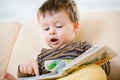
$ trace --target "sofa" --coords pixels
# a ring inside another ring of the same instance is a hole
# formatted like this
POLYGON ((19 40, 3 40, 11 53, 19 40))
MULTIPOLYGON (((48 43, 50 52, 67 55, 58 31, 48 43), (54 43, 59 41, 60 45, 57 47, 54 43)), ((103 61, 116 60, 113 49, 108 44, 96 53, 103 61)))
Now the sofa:
MULTIPOLYGON (((49 48, 45 42, 42 36, 43 36, 42 33, 40 26, 39 26, 36 18, 33 19, 23 23, 17 22, 0 22, 0 62, 0 77, 4 72, 8 72, 10 73, 16 77, 18 65, 26 59, 31 57, 35 59, 36 59, 37 54, 40 53, 41 49, 44 48, 49 48)), ((120 69, 120 60, 119 62, 120 54, 120 14, 120 10, 115 10, 117 11, 107 11, 89 12, 81 12, 80 17, 80 28, 78 32, 77 31, 75 40, 77 41, 79 40, 83 41, 87 41, 94 45, 106 44, 107 45, 116 52, 117 52, 117 56, 112 59, 111 60, 111 67, 110 80, 120 80, 120 75, 119 77, 120 69)))

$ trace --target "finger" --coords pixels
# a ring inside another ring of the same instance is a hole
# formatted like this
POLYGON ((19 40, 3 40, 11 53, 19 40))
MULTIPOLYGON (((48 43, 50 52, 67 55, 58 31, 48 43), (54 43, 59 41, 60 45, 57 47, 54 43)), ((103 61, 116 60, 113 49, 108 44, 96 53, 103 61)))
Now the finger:
POLYGON ((23 67, 23 73, 26 74, 28 73, 28 67, 23 67))
POLYGON ((24 74, 26 73, 25 70, 26 67, 23 67, 21 64, 20 68, 20 72, 24 74))
POLYGON ((19 70, 22 74, 23 72, 23 68, 20 64, 19 70))
POLYGON ((34 70, 31 66, 29 67, 28 68, 28 73, 34 75, 35 73, 34 74, 34 70))
POLYGON ((32 75, 35 75, 35 73, 33 69, 32 75))
POLYGON ((36 76, 40 75, 39 74, 39 71, 37 67, 34 67, 34 71, 36 76))
POLYGON ((39 74, 39 70, 37 65, 34 65, 33 68, 36 76, 40 75, 39 74))

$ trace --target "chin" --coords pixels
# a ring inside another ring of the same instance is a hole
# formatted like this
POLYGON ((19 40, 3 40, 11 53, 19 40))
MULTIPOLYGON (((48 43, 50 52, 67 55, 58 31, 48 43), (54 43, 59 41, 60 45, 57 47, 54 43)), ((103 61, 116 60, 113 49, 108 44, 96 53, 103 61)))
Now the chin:
POLYGON ((59 46, 49 46, 53 49, 59 49, 61 47, 59 46))

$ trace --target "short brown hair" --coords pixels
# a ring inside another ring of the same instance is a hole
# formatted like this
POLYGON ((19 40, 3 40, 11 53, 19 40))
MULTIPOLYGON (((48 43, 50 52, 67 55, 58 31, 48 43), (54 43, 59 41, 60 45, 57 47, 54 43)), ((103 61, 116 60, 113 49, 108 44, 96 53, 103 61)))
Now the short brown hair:
POLYGON ((79 21, 79 13, 76 3, 72 0, 47 0, 38 10, 38 21, 39 19, 40 15, 39 17, 40 14, 44 16, 44 18, 47 12, 51 14, 53 13, 51 12, 55 12, 56 13, 60 11, 64 11, 68 14, 71 21, 74 22, 79 21))

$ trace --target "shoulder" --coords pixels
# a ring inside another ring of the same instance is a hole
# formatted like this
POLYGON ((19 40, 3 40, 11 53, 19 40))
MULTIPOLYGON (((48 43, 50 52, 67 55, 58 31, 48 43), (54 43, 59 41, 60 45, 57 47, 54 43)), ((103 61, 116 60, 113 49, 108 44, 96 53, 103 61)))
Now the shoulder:
POLYGON ((72 45, 72 46, 79 47, 79 48, 87 50, 88 49, 92 47, 93 45, 86 41, 75 41, 77 42, 73 42, 72 45))
POLYGON ((49 53, 53 52, 53 49, 50 49, 42 48, 41 52, 37 55, 37 58, 41 59, 46 56, 50 54, 49 53))

